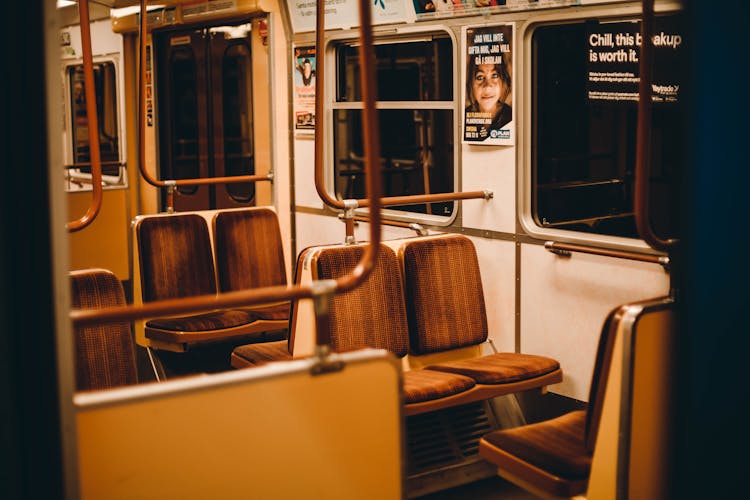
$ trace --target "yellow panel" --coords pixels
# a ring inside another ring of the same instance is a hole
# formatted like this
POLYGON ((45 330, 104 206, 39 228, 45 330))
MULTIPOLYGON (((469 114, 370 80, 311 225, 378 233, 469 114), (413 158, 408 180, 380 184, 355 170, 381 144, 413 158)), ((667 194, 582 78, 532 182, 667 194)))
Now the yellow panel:
MULTIPOLYGON (((271 149, 272 145, 271 136, 271 102, 269 80, 269 70, 270 64, 268 55, 269 49, 268 45, 264 43, 260 34, 259 23, 268 23, 267 18, 253 20, 251 35, 251 40, 253 87, 253 124, 255 168, 255 174, 261 175, 269 173, 271 164, 271 149)), ((270 205, 272 201, 272 195, 271 182, 257 182, 256 187, 256 205, 270 205)))
POLYGON ((636 326, 633 392, 633 403, 631 419, 631 430, 629 484, 629 498, 658 500, 666 497, 666 488, 669 424, 672 420, 669 414, 669 404, 671 387, 674 346, 673 311, 664 310, 644 314, 636 326))
POLYGON ((400 401, 400 372, 394 358, 383 351, 360 352, 339 356, 348 362, 343 371, 317 376, 309 376, 310 361, 303 360, 252 369, 104 392, 110 394, 76 395, 80 499, 178 498, 183 499, 221 498, 390 499, 402 498, 402 421, 400 401), (94 400, 107 395, 118 401, 103 404, 94 400))
MULTIPOLYGON (((75 233, 69 233, 70 249, 70 270, 98 267, 110 270, 121 280, 130 280, 128 235, 129 219, 127 205, 127 189, 104 190, 101 210, 95 220, 87 227, 75 233)), ((69 220, 74 220, 85 214, 89 206, 92 196, 91 192, 67 193, 68 211, 69 220)))
POLYGON ((617 330, 612 356, 611 368, 608 375, 601 374, 608 377, 597 440, 592 462, 588 488, 586 497, 590 500, 615 500, 616 496, 618 445, 619 441, 620 411, 620 404, 622 385, 623 355, 623 322, 621 321, 617 330))

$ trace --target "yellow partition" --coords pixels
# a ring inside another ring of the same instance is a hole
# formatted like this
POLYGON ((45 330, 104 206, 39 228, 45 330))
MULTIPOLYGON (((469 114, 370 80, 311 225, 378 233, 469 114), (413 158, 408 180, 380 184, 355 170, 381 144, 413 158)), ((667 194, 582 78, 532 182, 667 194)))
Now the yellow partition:
MULTIPOLYGON (((128 191, 123 189, 103 190, 101 211, 89 226, 77 232, 69 233, 70 255, 70 269, 101 268, 111 270, 121 280, 130 280, 129 253, 129 216, 127 202, 128 191)), ((77 219, 86 213, 92 198, 91 190, 67 193, 68 215, 70 220, 77 219)))
POLYGON ((287 498, 324 499, 394 499, 403 497, 403 418, 401 412, 401 371, 394 357, 382 350, 366 350, 335 356, 331 359, 344 362, 343 370, 311 376, 315 360, 299 360, 252 369, 93 393, 82 393, 75 395, 80 499, 178 498, 183 499, 287 498))
POLYGON ((622 317, 618 325, 601 420, 586 498, 590 500, 614 500, 618 498, 629 498, 641 500, 660 500, 666 496, 667 459, 672 416, 669 412, 669 403, 674 382, 671 376, 675 341, 675 319, 674 304, 669 297, 623 306, 622 317))

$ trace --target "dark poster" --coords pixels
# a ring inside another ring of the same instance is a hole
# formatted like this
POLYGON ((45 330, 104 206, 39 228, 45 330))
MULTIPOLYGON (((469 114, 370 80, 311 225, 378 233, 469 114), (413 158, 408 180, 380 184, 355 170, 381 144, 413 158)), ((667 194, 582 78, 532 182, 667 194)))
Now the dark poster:
MULTIPOLYGON (((639 62, 641 43, 640 22, 621 22, 623 23, 591 24, 587 34, 588 64, 587 94, 589 101, 605 101, 614 102, 638 100, 639 73, 639 62)), ((654 64, 652 88, 652 99, 654 103, 678 102, 681 84, 680 73, 680 62, 683 40, 675 18, 661 18, 654 21, 654 45, 653 58, 654 64)))

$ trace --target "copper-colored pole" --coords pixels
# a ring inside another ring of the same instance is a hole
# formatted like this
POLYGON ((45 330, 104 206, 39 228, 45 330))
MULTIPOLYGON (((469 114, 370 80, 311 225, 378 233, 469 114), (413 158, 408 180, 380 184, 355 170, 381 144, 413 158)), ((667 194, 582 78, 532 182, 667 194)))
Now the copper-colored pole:
MULTIPOLYGON (((414 195, 390 197, 382 198, 380 201, 382 206, 406 205, 459 200, 472 199, 478 199, 483 198, 488 199, 493 197, 491 192, 485 191, 471 191, 469 192, 439 193, 424 195, 414 195)), ((359 207, 366 207, 371 206, 369 200, 359 200, 359 207)))
POLYGON ((665 251, 675 244, 676 240, 671 239, 667 240, 660 238, 654 233, 650 218, 650 174, 652 85, 653 77, 653 34, 654 0, 642 0, 642 8, 641 37, 642 35, 639 65, 639 93, 638 110, 634 202, 636 225, 640 237, 651 247, 658 250, 665 251))
MULTIPOLYGON (((368 194, 370 198, 370 240, 363 257, 352 272, 334 281, 326 282, 316 282, 307 286, 286 286, 268 287, 211 295, 151 302, 138 306, 127 306, 71 311, 70 316, 75 326, 84 326, 115 321, 128 321, 166 315, 174 315, 248 305, 316 297, 327 293, 347 291, 357 286, 365 280, 373 268, 379 251, 381 216, 380 212, 381 176, 376 174, 380 149, 377 119, 374 106, 375 86, 371 20, 369 0, 360 0, 360 61, 363 73, 362 83, 362 93, 365 98, 363 119, 365 126, 365 166, 368 194)), ((318 92, 315 99, 323 99, 318 92)))
MULTIPOLYGON (((387 225, 397 227, 407 228, 411 228, 411 223, 404 222, 392 220, 382 220, 381 223, 383 225, 387 225)), ((371 222, 369 217, 365 216, 358 216, 353 217, 354 220, 369 223, 371 222)))
MULTIPOLYGON (((68 169, 74 169, 93 166, 91 162, 76 162, 76 163, 64 165, 63 168, 68 169)), ((125 165, 121 162, 116 160, 110 161, 100 161, 100 166, 116 166, 121 167, 125 165)))
POLYGON ((652 255, 626 251, 572 244, 549 241, 545 243, 545 249, 554 253, 565 254, 569 252, 575 252, 612 257, 658 264, 665 265, 669 264, 669 258, 665 256, 652 255))
POLYGON ((344 202, 331 196, 325 188, 324 175, 324 159, 325 129, 324 125, 325 117, 325 103, 323 93, 326 78, 325 63, 325 0, 318 0, 316 6, 316 85, 315 118, 314 170, 314 181, 317 192, 322 201, 328 206, 338 209, 345 209, 344 202))
POLYGON ((138 69, 138 131, 139 153, 139 170, 142 177, 152 186, 163 188, 172 185, 186 186, 254 182, 272 181, 272 177, 267 175, 247 175, 227 177, 221 177, 186 179, 182 179, 171 181, 160 180, 153 176, 146 170, 145 135, 146 127, 145 118, 146 84, 145 74, 147 23, 147 0, 140 0, 139 47, 140 59, 138 69))
POLYGON ((80 218, 65 225, 70 233, 81 230, 91 224, 100 211, 102 202, 102 177, 98 119, 97 114, 95 84, 93 70, 93 61, 88 4, 88 0, 79 0, 79 16, 83 57, 84 84, 89 143, 89 152, 91 163, 92 187, 92 200, 85 214, 80 218))
POLYGON ((208 178, 184 179, 178 179, 173 181, 174 185, 179 186, 217 184, 221 183, 224 184, 229 184, 247 182, 268 181, 272 180, 272 176, 266 175, 244 175, 242 176, 216 177, 208 178))

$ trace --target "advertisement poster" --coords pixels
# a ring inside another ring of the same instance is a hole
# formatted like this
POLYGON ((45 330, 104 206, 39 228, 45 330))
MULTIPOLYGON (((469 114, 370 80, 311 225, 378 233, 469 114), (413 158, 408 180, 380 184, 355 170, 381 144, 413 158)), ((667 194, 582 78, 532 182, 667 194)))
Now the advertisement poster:
POLYGON ((293 62, 295 66, 294 77, 294 103, 295 125, 295 130, 306 130, 313 131, 315 127, 315 102, 316 80, 316 61, 315 46, 308 47, 296 47, 294 50, 294 57, 293 62))
MULTIPOLYGON (((587 31, 587 97, 590 102, 596 101, 619 102, 631 101, 636 102, 639 96, 639 62, 641 43, 640 22, 619 22, 621 23, 592 24, 587 31)), ((683 38, 674 18, 662 18, 656 20, 654 28, 652 99, 653 103, 675 103, 679 101, 680 83, 680 74, 683 38)))
POLYGON ((464 82, 464 97, 463 142, 486 145, 514 145, 515 139, 512 105, 512 68, 513 24, 471 28, 464 28, 464 37, 466 49, 466 66, 464 82))
POLYGON ((492 12, 526 10, 542 8, 549 8, 570 5, 577 5, 580 0, 411 0, 418 20, 440 17, 448 17, 458 15, 473 15, 485 12, 492 12))

